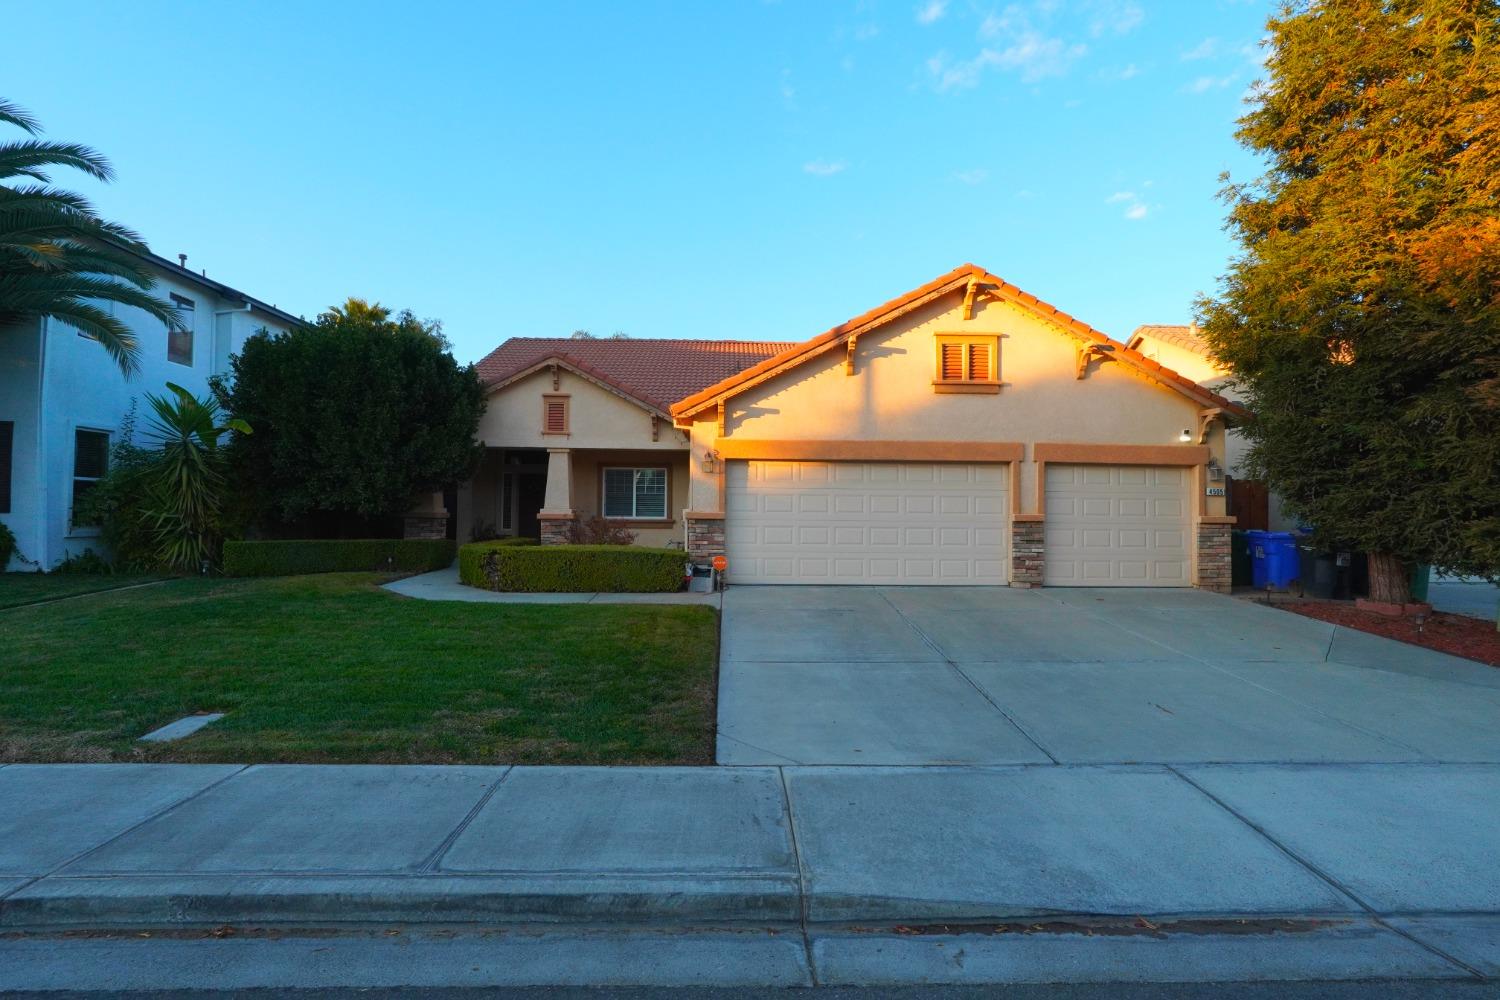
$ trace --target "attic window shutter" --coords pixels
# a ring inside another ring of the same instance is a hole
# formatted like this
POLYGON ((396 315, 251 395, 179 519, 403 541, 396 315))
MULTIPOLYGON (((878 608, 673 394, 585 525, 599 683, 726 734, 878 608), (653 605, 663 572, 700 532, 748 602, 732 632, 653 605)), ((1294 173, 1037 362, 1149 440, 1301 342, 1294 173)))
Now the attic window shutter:
POLYGON ((990 353, 988 343, 976 342, 968 345, 969 351, 968 379, 975 381, 985 381, 991 379, 990 362, 990 353))
POLYGON ((544 419, 543 432, 549 434, 568 434, 568 400, 564 397, 545 397, 544 402, 544 419))
POLYGON ((940 378, 944 381, 962 381, 965 377, 964 344, 954 342, 941 344, 941 371, 940 378))

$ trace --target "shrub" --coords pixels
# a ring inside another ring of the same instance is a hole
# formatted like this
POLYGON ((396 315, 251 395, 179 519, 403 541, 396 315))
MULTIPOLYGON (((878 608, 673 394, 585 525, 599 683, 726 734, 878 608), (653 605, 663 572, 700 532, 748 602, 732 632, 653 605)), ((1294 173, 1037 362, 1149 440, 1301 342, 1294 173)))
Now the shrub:
POLYGON ((591 518, 574 520, 568 527, 568 543, 578 545, 597 545, 626 546, 632 545, 636 539, 636 533, 616 523, 597 515, 591 518))
POLYGON ((512 536, 494 539, 478 540, 473 543, 464 545, 459 549, 458 558, 460 581, 469 585, 485 589, 491 589, 482 567, 483 558, 491 551, 500 548, 539 546, 541 542, 537 538, 512 536))
POLYGON ((542 546, 501 546, 493 542, 464 549, 485 549, 460 560, 462 582, 496 591, 537 592, 672 592, 682 588, 686 558, 683 551, 629 546, 556 545, 542 546), (466 560, 471 568, 467 578, 462 575, 466 560))
POLYGON ((3 572, 5 567, 9 562, 12 556, 17 553, 18 549, 17 539, 9 527, 0 521, 0 572, 3 572))
POLYGON ((72 575, 111 575, 117 572, 117 565, 90 548, 86 548, 82 553, 68 556, 50 571, 55 574, 72 575))
POLYGON ((445 568, 453 562, 454 542, 446 539, 363 539, 359 540, 304 540, 228 541, 224 543, 223 571, 229 576, 273 576, 336 572, 371 571, 426 572, 445 568))

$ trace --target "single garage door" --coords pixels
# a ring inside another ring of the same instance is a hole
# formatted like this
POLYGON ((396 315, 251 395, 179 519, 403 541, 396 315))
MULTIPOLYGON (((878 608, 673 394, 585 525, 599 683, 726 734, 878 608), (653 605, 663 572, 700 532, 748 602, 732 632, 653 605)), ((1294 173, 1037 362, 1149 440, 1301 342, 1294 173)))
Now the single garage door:
POLYGON ((1101 586, 1180 587, 1189 585, 1188 485, 1191 470, 1184 467, 1046 465, 1044 584, 1051 586, 1101 586))
POLYGON ((800 584, 1003 585, 1008 582, 1008 468, 1005 464, 767 461, 731 461, 726 472, 726 544, 730 578, 737 584, 800 584))

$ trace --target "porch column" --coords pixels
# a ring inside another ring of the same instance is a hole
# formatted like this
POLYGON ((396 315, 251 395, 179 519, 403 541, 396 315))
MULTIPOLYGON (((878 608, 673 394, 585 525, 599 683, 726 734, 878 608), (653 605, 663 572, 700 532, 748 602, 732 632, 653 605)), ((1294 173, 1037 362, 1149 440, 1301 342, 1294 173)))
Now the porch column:
POLYGON ((538 514, 542 544, 561 544, 568 542, 569 532, 576 515, 571 507, 571 454, 569 449, 548 449, 548 465, 543 506, 538 514))
POLYGON ((447 527, 449 515, 445 508, 443 492, 436 491, 417 501, 412 508, 405 514, 403 524, 403 537, 409 539, 443 539, 447 537, 447 527))

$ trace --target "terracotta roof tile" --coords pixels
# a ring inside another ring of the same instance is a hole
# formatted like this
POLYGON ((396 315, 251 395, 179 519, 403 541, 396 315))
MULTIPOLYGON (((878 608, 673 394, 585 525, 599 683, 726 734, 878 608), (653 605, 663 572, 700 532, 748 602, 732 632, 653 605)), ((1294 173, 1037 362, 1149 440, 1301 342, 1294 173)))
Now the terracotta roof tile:
POLYGON ((1131 336, 1130 343, 1134 344, 1139 337, 1148 336, 1159 341, 1187 350, 1205 357, 1209 357, 1209 349, 1196 325, 1145 324, 1137 327, 1131 336))
POLYGON ((477 370, 485 384, 499 382, 552 357, 560 357, 605 380, 629 394, 664 411, 676 401, 722 381, 794 345, 790 343, 719 340, 651 339, 514 338, 507 340, 478 363, 477 370))

